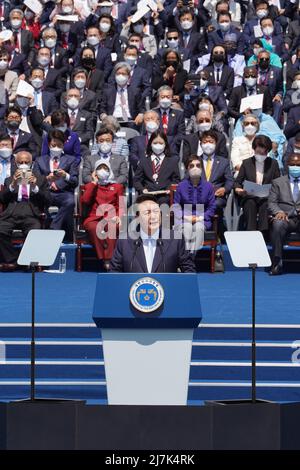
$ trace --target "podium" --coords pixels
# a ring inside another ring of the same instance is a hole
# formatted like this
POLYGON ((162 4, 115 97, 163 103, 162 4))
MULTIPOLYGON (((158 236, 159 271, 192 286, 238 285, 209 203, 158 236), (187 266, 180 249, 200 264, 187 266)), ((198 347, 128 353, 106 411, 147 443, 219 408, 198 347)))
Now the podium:
POLYGON ((112 273, 110 274, 98 274, 93 313, 93 318, 97 326, 101 329, 108 400, 109 405, 186 405, 187 400, 193 333, 202 318, 197 274, 127 274, 112 273))

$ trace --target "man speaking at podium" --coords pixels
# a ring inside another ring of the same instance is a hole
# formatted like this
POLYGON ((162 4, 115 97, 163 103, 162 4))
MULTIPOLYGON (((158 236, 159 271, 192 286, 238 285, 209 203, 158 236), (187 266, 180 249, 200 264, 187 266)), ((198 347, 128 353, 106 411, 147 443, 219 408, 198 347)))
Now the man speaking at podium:
POLYGON ((111 263, 111 272, 117 272, 172 273, 176 273, 179 268, 182 273, 191 273, 195 272, 195 265, 190 253, 185 250, 185 241, 183 237, 179 239, 174 238, 174 232, 170 231, 170 237, 167 239, 160 238, 161 226, 161 212, 155 197, 150 195, 144 194, 137 198, 136 202, 138 209, 140 228, 140 237, 136 239, 127 238, 118 240, 111 263))

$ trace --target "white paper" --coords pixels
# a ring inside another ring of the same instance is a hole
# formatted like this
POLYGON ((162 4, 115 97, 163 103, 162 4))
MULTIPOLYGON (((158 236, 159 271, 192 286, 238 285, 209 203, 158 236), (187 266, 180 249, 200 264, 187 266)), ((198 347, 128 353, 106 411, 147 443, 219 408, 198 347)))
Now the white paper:
POLYGON ((23 96, 23 97, 34 96, 34 88, 29 84, 23 80, 20 80, 16 91, 16 95, 23 96))
POLYGON ((43 8, 42 4, 38 1, 40 0, 24 0, 24 4, 31 10, 36 14, 40 14, 42 12, 43 8))
POLYGON ((153 0, 147 0, 147 3, 151 10, 155 12, 157 12, 157 5, 155 1, 153 0))
POLYGON ((190 71, 190 69, 191 61, 192 60, 188 59, 184 61, 183 62, 183 68, 188 74, 190 71))
POLYGON ((77 22, 79 19, 78 15, 56 15, 57 20, 59 20, 67 22, 77 22))
POLYGON ((246 180, 245 179, 243 186, 244 190, 249 194, 256 197, 265 198, 269 196, 269 193, 271 188, 271 184, 268 184, 260 185, 256 183, 246 180))
POLYGON ((262 109, 263 105, 263 99, 264 95, 262 94, 256 94, 258 95, 253 95, 243 98, 242 98, 240 106, 240 113, 242 113, 247 109, 255 110, 258 109, 262 109))
POLYGON ((135 23, 139 21, 145 15, 150 11, 150 8, 146 5, 144 5, 140 8, 142 9, 137 10, 137 12, 133 15, 131 19, 131 23, 135 23))
POLYGON ((111 54, 111 58, 112 62, 116 62, 117 60, 117 53, 113 52, 111 54))
POLYGON ((263 36, 262 30, 260 24, 256 25, 254 27, 254 36, 255 38, 259 38, 263 36))

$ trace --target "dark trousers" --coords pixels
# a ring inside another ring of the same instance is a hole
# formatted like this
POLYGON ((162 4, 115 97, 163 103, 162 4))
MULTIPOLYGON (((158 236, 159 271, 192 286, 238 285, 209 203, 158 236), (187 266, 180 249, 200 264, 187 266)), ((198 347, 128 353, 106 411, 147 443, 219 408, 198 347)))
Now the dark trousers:
POLYGON ((287 221, 279 220, 274 219, 271 226, 271 239, 273 250, 273 257, 282 259, 282 252, 284 243, 287 235, 292 232, 300 232, 300 219, 294 218, 287 221))
POLYGON ((242 205, 244 213, 245 229, 251 231, 259 230, 262 231, 266 231, 268 228, 267 200, 267 199, 263 198, 249 197, 242 201, 242 205))
POLYGON ((66 231, 66 238, 71 241, 73 237, 73 223, 74 211, 75 203, 74 194, 70 192, 57 192, 59 193, 52 192, 51 197, 51 204, 58 207, 59 209, 57 213, 53 218, 49 228, 57 230, 62 230, 62 229, 66 231))
POLYGON ((27 237, 28 232, 33 229, 41 229, 41 224, 40 220, 34 217, 32 213, 30 214, 25 210, 23 214, 21 209, 21 203, 20 206, 16 208, 12 216, 6 219, 0 219, 0 262, 5 263, 16 263, 18 256, 18 250, 12 245, 11 240, 13 230, 22 230, 23 234, 27 237))

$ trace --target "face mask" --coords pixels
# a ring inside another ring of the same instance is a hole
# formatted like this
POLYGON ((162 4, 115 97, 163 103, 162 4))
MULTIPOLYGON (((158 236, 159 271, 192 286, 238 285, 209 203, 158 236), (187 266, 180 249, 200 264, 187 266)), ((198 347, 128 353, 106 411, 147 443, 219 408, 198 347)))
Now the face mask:
POLYGON ((294 80, 293 85, 292 83, 292 88, 297 89, 299 89, 300 87, 300 80, 294 80))
POLYGON ((146 124, 146 128, 147 132, 152 133, 156 131, 157 129, 158 131, 159 125, 154 121, 147 121, 146 124))
POLYGON ((104 22, 100 22, 99 27, 100 31, 104 33, 107 33, 111 28, 111 27, 110 23, 104 22))
POLYGON ((207 155, 212 155, 215 151, 216 145, 211 143, 203 143, 205 144, 201 144, 202 149, 204 154, 207 155))
POLYGON ((4 70, 7 69, 8 65, 8 62, 4 60, 0 60, 0 70, 4 70))
POLYGON ((167 98, 164 98, 159 100, 159 104, 161 108, 166 109, 170 108, 172 103, 171 99, 167 98))
POLYGON ((19 29, 21 27, 22 21, 23 20, 11 20, 10 23, 13 29, 19 29))
POLYGON ((83 67, 90 69, 94 68, 96 64, 96 60, 94 58, 90 57, 85 57, 87 58, 82 58, 82 60, 81 62, 83 67))
POLYGON ((175 60, 167 60, 166 62, 166 66, 168 67, 172 66, 176 71, 178 67, 178 62, 175 60))
POLYGON ((50 62, 50 58, 46 57, 41 57, 43 56, 39 57, 38 58, 37 60, 38 62, 42 67, 47 66, 50 62))
POLYGON ((167 43, 168 47, 173 48, 177 48, 179 43, 179 40, 177 39, 167 39, 167 43))
POLYGON ((55 127, 56 130, 60 130, 61 132, 65 133, 67 129, 67 125, 65 123, 65 125, 57 127, 55 127))
POLYGON ((158 155, 162 154, 165 148, 165 144, 161 144, 157 143, 158 144, 152 143, 151 148, 154 154, 158 155))
POLYGON ((46 47, 50 48, 51 49, 55 47, 57 42, 56 39, 48 38, 50 39, 46 39, 44 42, 46 47))
POLYGON ((8 148, 1 148, 0 151, 0 157, 4 159, 8 159, 12 154, 12 149, 8 148))
POLYGON ((110 153, 110 152, 112 148, 112 143, 104 142, 105 143, 100 143, 99 145, 99 149, 101 153, 106 154, 110 153))
POLYGON ((224 23, 219 23, 219 29, 223 32, 227 32, 230 28, 231 25, 230 22, 222 22, 224 23))
POLYGON ((10 120, 12 121, 7 121, 6 124, 7 127, 12 130, 17 130, 20 124, 20 121, 16 121, 10 120))
POLYGON ((191 168, 189 171, 189 175, 191 178, 200 177, 202 173, 202 172, 201 168, 200 168, 194 167, 196 168, 191 168))
POLYGON ((268 10, 262 9, 264 10, 260 10, 256 11, 256 14, 259 19, 266 17, 268 14, 268 10))
POLYGON ((257 82, 257 78, 251 77, 249 78, 245 78, 244 81, 247 87, 251 88, 255 86, 257 82))
POLYGON ((249 126, 245 126, 244 129, 245 134, 251 136, 255 134, 257 130, 257 127, 253 125, 247 125, 249 126))
POLYGON ((264 162, 267 157, 266 155, 255 154, 255 158, 257 162, 262 163, 264 162))
POLYGON ((125 61, 131 66, 134 66, 136 64, 137 60, 136 56, 128 56, 124 57, 125 61))
POLYGON ((17 103, 21 108, 25 108, 29 106, 29 102, 30 102, 29 98, 20 96, 19 95, 16 99, 17 103))
POLYGON ((70 109, 74 109, 78 108, 79 104, 79 100, 76 98, 71 98, 67 100, 67 104, 70 109))
POLYGON ((144 26, 145 25, 139 24, 138 25, 134 25, 133 28, 134 32, 140 34, 143 32, 144 26))
POLYGON ((300 154, 300 148, 298 148, 294 147, 293 152, 297 154, 300 154))
POLYGON ((193 26, 193 22, 188 20, 185 20, 181 22, 181 25, 182 29, 186 31, 191 29, 193 26))
POLYGON ((79 89, 83 89, 84 88, 86 84, 86 80, 82 79, 79 79, 74 81, 75 87, 79 89))
POLYGON ((22 170, 23 171, 27 171, 31 169, 31 165, 30 164, 22 163, 23 164, 19 164, 17 165, 18 169, 22 170))
POLYGON ((224 56, 223 54, 213 54, 212 57, 213 61, 217 63, 220 63, 224 62, 225 57, 224 56))
POLYGON ((259 47, 260 48, 254 48, 253 51, 255 56, 257 57, 258 55, 263 49, 259 47))
POLYGON ((204 89, 206 88, 208 84, 208 80, 205 80, 201 78, 200 81, 200 89, 204 89))
POLYGON ((128 80, 129 77, 127 75, 119 74, 115 76, 116 82, 119 86, 123 86, 127 84, 128 80))
POLYGON ((209 123, 199 123, 201 124, 197 124, 198 132, 202 132, 207 131, 211 129, 211 125, 213 124, 209 123))
POLYGON ((61 24, 60 23, 59 28, 62 33, 67 33, 69 32, 71 27, 70 24, 61 24))
POLYGON ((87 43, 92 46, 97 46, 99 44, 100 40, 98 37, 99 36, 90 36, 88 37, 87 38, 87 43))
POLYGON ((273 26, 267 26, 269 27, 262 28, 262 30, 265 36, 271 36, 273 34, 274 28, 273 26))
POLYGON ((261 69, 267 69, 269 66, 269 59, 260 59, 259 61, 259 65, 261 69))
POLYGON ((32 80, 31 81, 32 86, 36 89, 38 89, 42 88, 42 87, 44 83, 44 81, 42 79, 36 78, 32 80))
POLYGON ((63 149, 62 149, 58 147, 53 147, 51 148, 50 149, 50 156, 53 157, 60 157, 63 152, 63 149))
POLYGON ((289 165, 288 167, 289 175, 293 177, 294 178, 299 178, 300 176, 300 167, 298 166, 291 166, 289 165))
POLYGON ((107 181, 109 177, 110 174, 107 170, 103 169, 99 169, 101 170, 97 170, 96 173, 97 176, 101 183, 102 182, 107 181))
POLYGON ((199 110, 209 110, 210 108, 210 107, 209 103, 199 103, 199 107, 198 105, 199 110))
POLYGON ((62 8, 62 12, 66 14, 72 14, 73 10, 74 9, 70 6, 66 6, 62 8))

